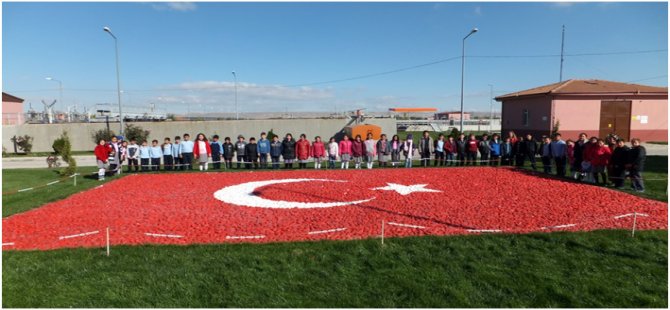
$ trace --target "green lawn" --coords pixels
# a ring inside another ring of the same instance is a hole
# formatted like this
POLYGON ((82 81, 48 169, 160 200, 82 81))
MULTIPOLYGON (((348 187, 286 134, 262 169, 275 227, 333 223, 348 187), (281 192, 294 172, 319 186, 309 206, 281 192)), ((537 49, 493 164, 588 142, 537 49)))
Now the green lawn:
POLYGON ((667 290, 667 231, 644 231, 631 238, 628 231, 600 231, 585 233, 393 238, 381 246, 378 239, 267 244, 113 247, 109 258, 102 249, 68 249, 39 252, 3 251, 3 307, 344 307, 646 307, 667 308, 667 290))

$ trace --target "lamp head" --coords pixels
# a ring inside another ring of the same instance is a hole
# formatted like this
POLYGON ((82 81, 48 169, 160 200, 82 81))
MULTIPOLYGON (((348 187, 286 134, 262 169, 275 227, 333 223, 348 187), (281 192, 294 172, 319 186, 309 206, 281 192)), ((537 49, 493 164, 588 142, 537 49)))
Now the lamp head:
POLYGON ((111 34, 111 32, 110 28, 105 26, 104 28, 103 26, 103 31, 108 32, 110 32, 111 34))
POLYGON ((471 33, 473 33, 478 32, 478 28, 473 28, 471 31, 471 33))
POLYGON ((44 79, 49 80, 53 80, 53 78, 51 77, 47 77, 44 79))

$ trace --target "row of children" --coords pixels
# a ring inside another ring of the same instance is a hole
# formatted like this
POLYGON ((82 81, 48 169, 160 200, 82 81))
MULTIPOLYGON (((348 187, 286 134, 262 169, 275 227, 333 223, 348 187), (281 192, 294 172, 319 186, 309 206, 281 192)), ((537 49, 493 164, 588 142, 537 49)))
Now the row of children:
POLYGON ((367 169, 371 169, 377 160, 382 167, 403 163, 399 157, 404 156, 404 167, 412 167, 412 161, 417 152, 422 166, 430 166, 430 161, 434 156, 434 166, 457 165, 475 165, 478 157, 480 165, 512 165, 523 166, 526 160, 530 161, 532 169, 536 169, 536 157, 540 155, 545 173, 551 173, 553 163, 556 167, 556 174, 563 177, 566 173, 566 164, 570 164, 575 178, 597 183, 600 175, 605 183, 605 169, 616 187, 621 187, 624 179, 621 175, 627 173, 634 179, 634 189, 643 190, 640 174, 644 156, 644 148, 639 145, 639 140, 633 142, 633 152, 621 150, 610 160, 618 142, 610 137, 609 146, 605 146, 603 141, 593 136, 587 145, 586 134, 582 134, 577 142, 561 140, 561 134, 556 134, 551 138, 543 136, 539 145, 529 133, 524 139, 520 139, 511 131, 502 142, 495 133, 490 141, 486 133, 479 141, 473 134, 468 139, 462 134, 456 139, 440 134, 434 142, 428 131, 424 131, 419 141, 415 144, 411 133, 402 142, 396 134, 389 141, 384 133, 379 140, 374 140, 369 133, 364 141, 359 134, 352 140, 345 134, 340 142, 336 142, 334 137, 326 144, 317 136, 311 144, 303 133, 296 142, 289 132, 281 142, 277 135, 268 140, 266 133, 262 132, 258 141, 252 136, 247 143, 241 134, 233 145, 229 136, 220 143, 218 134, 213 136, 210 142, 203 133, 198 134, 195 142, 190 140, 190 135, 176 136, 173 144, 168 137, 160 147, 157 140, 152 140, 152 146, 148 146, 146 140, 139 147, 133 139, 129 144, 120 137, 113 137, 108 145, 103 139, 95 150, 101 177, 104 178, 104 169, 109 169, 117 173, 121 173, 121 165, 127 160, 128 171, 159 170, 162 158, 164 170, 192 170, 193 159, 197 160, 200 170, 207 170, 209 158, 213 159, 213 169, 221 169, 222 160, 226 169, 233 169, 233 157, 237 168, 268 168, 268 156, 274 170, 279 168, 281 157, 285 168, 292 168, 295 161, 299 168, 306 168, 308 162, 314 161, 314 169, 321 169, 323 162, 327 160, 329 169, 334 169, 339 158, 341 169, 348 169, 350 161, 354 161, 354 167, 359 170, 365 160, 367 169), (622 170, 616 167, 632 167, 635 169, 622 170))

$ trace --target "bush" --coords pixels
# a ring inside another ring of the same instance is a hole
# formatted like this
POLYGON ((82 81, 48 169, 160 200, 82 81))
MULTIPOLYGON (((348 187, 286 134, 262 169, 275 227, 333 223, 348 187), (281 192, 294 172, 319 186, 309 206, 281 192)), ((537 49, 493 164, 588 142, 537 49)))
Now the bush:
POLYGON ((272 140, 275 136, 279 136, 277 135, 273 132, 273 129, 270 129, 267 133, 267 138, 268 140, 272 140))
POLYGON ((100 140, 104 139, 106 141, 110 141, 111 137, 116 135, 114 131, 112 130, 108 130, 107 128, 103 128, 93 132, 91 137, 92 137, 94 145, 98 144, 100 140))
POLYGON ((67 131, 64 131, 58 139, 54 140, 52 147, 56 155, 61 156, 62 160, 68 164, 68 166, 60 170, 60 174, 64 176, 69 176, 75 173, 77 166, 75 158, 71 154, 71 145, 67 131))
POLYGON ((28 155, 31 151, 32 147, 32 142, 33 138, 28 135, 23 135, 25 136, 15 136, 10 139, 10 140, 24 152, 28 155))
POLYGON ((136 140, 138 144, 140 144, 144 141, 148 141, 148 138, 150 134, 150 130, 146 130, 141 127, 137 125, 130 124, 126 124, 124 132, 125 136, 124 138, 127 142, 128 141, 135 139, 136 140))
POLYGON ((459 129, 454 127, 451 131, 447 136, 448 137, 453 137, 454 139, 458 139, 461 133, 460 133, 459 129))

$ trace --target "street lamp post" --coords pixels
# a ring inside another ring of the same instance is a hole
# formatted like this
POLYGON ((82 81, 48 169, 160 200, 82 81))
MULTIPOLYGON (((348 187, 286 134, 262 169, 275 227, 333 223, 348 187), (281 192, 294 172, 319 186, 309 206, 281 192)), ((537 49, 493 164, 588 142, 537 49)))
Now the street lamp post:
POLYGON ((51 77, 46 77, 46 80, 53 81, 55 81, 59 83, 59 100, 62 105, 63 105, 63 92, 62 81, 60 80, 55 79, 51 77))
POLYGON ((120 131, 120 135, 123 135, 124 123, 124 119, 122 111, 121 94, 120 76, 119 69, 119 60, 118 45, 118 41, 115 35, 111 31, 110 27, 104 27, 103 30, 109 34, 114 40, 115 45, 116 65, 117 87, 117 93, 119 109, 120 131))
POLYGON ((492 132, 492 126, 494 110, 493 109, 493 86, 492 84, 488 84, 488 85, 490 88, 490 118, 489 127, 489 131, 492 132))
POLYGON ((463 94, 464 88, 464 68, 465 46, 465 40, 471 35, 478 31, 478 29, 477 28, 473 28, 468 35, 463 38, 462 45, 462 58, 461 91, 460 101, 461 105, 460 124, 460 132, 463 132, 464 118, 463 94))
POLYGON ((239 120, 238 106, 237 99, 237 81, 236 72, 232 70, 232 74, 234 78, 235 99, 235 108, 236 120, 239 120))

